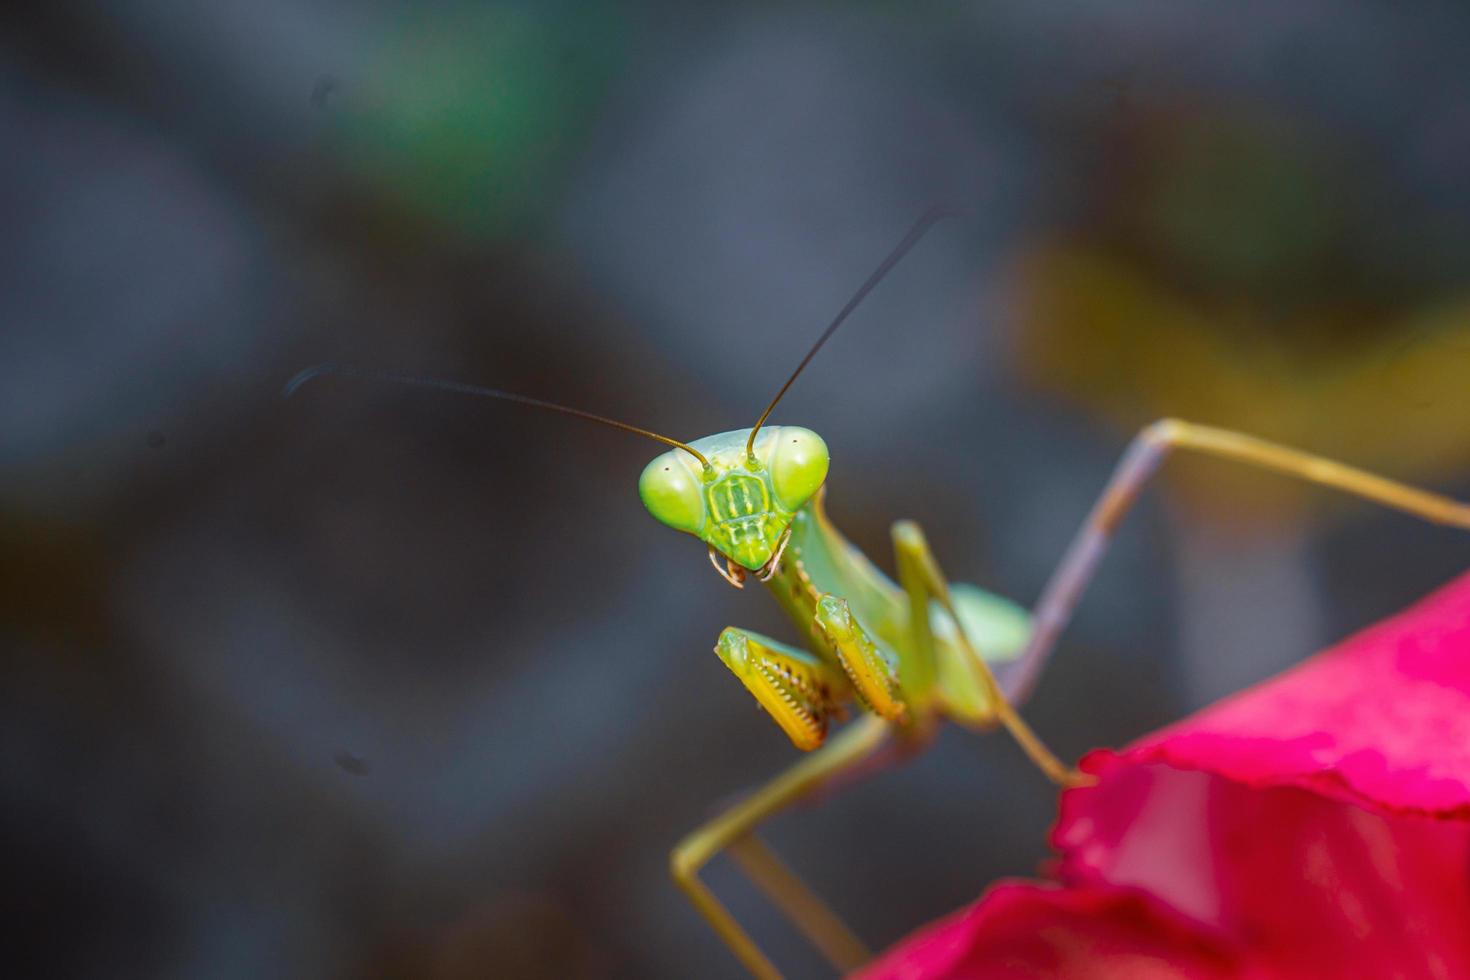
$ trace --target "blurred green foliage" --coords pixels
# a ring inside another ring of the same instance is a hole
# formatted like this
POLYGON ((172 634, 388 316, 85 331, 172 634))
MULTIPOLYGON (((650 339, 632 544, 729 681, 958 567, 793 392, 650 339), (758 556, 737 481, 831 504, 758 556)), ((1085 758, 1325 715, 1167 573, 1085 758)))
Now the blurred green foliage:
POLYGON ((450 16, 415 14, 387 35, 367 90, 345 100, 339 151, 346 167, 367 185, 367 193, 461 234, 482 240, 503 238, 528 231, 552 204, 569 159, 589 131, 610 79, 623 61, 626 49, 625 28, 614 7, 597 4, 569 10, 563 4, 460 6, 450 16))

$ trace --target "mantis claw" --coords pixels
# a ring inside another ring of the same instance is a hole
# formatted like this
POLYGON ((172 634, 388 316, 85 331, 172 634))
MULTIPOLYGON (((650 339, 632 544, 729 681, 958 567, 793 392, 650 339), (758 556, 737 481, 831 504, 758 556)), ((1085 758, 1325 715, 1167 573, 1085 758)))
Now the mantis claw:
POLYGON ((721 554, 710 544, 708 553, 709 559, 716 572, 731 585, 738 589, 743 589, 747 570, 735 564, 727 558, 724 563, 726 567, 722 567, 720 562, 721 554))

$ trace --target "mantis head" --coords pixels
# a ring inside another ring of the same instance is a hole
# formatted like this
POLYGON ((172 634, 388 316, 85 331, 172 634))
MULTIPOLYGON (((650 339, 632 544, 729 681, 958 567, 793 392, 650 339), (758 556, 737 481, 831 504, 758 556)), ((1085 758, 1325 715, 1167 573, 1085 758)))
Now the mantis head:
POLYGON ((756 433, 747 428, 698 439, 689 445, 697 454, 679 447, 656 457, 645 468, 639 482, 640 497, 651 514, 664 524, 697 537, 733 563, 751 571, 763 570, 773 560, 796 512, 822 487, 831 461, 825 441, 812 430, 794 426, 767 426, 756 433))

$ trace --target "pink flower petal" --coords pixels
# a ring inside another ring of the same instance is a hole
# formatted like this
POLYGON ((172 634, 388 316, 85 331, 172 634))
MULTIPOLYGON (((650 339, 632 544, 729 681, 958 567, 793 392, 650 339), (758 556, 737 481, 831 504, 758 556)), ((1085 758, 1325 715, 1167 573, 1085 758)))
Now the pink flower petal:
POLYGON ((1064 794, 1054 838, 1062 887, 1011 884, 998 887, 973 906, 907 940, 862 975, 866 978, 967 977, 1470 977, 1470 575, 1404 612, 1277 678, 1144 739, 1122 752, 1096 751, 1082 761, 1099 783, 1064 794))
POLYGON ((1251 785, 1295 785, 1337 798, 1444 815, 1470 816, 1470 579, 1467 575, 1407 610, 1274 679, 1142 740, 1126 753, 1132 762, 1162 761, 1176 768, 1205 769, 1251 785))
POLYGON ((951 980, 1013 980, 1063 977, 1096 980, 1210 980, 1239 977, 1232 957, 1185 926, 1162 905, 1142 895, 1112 888, 1068 888, 1005 882, 991 890, 980 902, 930 926, 909 939, 862 972, 862 979, 910 980, 939 977, 951 980))

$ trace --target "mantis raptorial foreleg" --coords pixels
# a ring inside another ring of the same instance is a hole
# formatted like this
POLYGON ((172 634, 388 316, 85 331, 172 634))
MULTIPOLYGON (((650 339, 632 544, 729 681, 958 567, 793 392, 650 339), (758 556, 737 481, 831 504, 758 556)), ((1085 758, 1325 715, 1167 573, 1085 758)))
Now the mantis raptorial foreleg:
POLYGON ((907 723, 911 716, 901 687, 896 665, 887 653, 876 645, 852 613, 848 601, 830 594, 825 594, 817 601, 815 619, 818 629, 831 645, 855 693, 865 706, 883 718, 897 724, 907 723))
POLYGON ((1470 505, 1318 456, 1235 432, 1165 418, 1148 426, 1136 436, 1045 587, 1034 612, 1033 631, 1013 671, 1010 696, 1023 699, 1041 670, 1092 578, 1114 532, 1150 478, 1174 449, 1188 449, 1289 475, 1347 492, 1435 523, 1470 529, 1470 505))
POLYGON ((875 715, 866 715, 839 732, 827 745, 803 758, 778 777, 686 837, 670 854, 671 874, 692 903, 752 974, 761 978, 780 978, 778 971, 697 875, 719 851, 738 847, 737 860, 774 899, 775 903, 841 972, 850 972, 871 957, 867 949, 831 911, 751 835, 759 824, 837 776, 855 769, 884 744, 891 726, 875 715))
MULTIPOLYGON (((914 646, 921 656, 933 662, 934 641, 930 625, 929 608, 931 600, 937 601, 954 622, 960 621, 948 584, 919 526, 911 521, 899 521, 893 528, 898 577, 910 600, 910 628, 914 633, 914 646)), ((995 722, 1006 728, 1031 760, 1054 782, 1065 787, 1087 782, 1086 777, 1061 761, 1028 726, 1002 691, 990 668, 962 630, 956 630, 956 638, 964 650, 967 660, 983 688, 989 692, 993 719, 975 719, 995 722)))
POLYGON ((830 720, 844 716, 841 707, 848 694, 848 683, 842 672, 812 654, 748 630, 730 627, 721 632, 714 651, 800 750, 809 751, 820 747, 825 740, 830 720))

